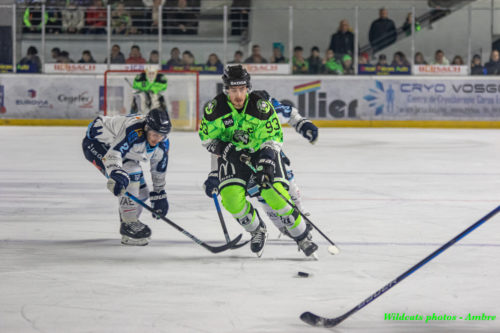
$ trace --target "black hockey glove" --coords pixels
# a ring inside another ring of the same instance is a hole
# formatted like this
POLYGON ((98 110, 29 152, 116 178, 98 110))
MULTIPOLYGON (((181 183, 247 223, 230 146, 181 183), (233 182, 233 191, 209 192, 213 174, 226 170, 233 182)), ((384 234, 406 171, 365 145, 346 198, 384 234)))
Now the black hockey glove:
POLYGON ((267 188, 269 183, 272 184, 274 181, 274 176, 276 165, 276 154, 274 150, 270 148, 265 148, 261 150, 257 164, 257 168, 256 179, 257 183, 264 188, 267 188))
POLYGON ((153 210, 156 212, 153 216, 155 218, 160 219, 160 217, 165 217, 167 214, 169 207, 167 196, 165 190, 163 190, 156 192, 154 191, 150 192, 150 199, 153 210))
POLYGON ((231 163, 236 166, 237 165, 241 163, 240 158, 241 154, 247 151, 245 150, 241 150, 237 151, 235 145, 231 143, 225 143, 225 145, 221 151, 221 156, 223 160, 231 163))
POLYGON ((218 193, 218 187, 220 183, 217 171, 213 171, 208 174, 208 178, 204 181, 203 187, 207 196, 211 198, 212 198, 212 194, 215 189, 218 193))
POLYGON ((119 196, 124 194, 126 191, 126 189, 129 184, 130 180, 128 174, 124 170, 120 169, 116 169, 111 172, 107 183, 107 187, 115 196, 119 196))
POLYGON ((315 143, 318 137, 318 128, 311 121, 307 119, 303 119, 298 123, 296 128, 297 130, 304 138, 308 139, 311 144, 315 143))

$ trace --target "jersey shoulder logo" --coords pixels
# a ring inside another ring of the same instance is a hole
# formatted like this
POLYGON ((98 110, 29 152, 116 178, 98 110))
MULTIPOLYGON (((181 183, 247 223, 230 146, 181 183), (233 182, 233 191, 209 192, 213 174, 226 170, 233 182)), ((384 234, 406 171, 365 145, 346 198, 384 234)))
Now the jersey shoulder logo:
POLYGON ((262 113, 266 114, 270 112, 271 108, 270 104, 267 101, 260 99, 257 102, 257 109, 262 113))
POLYGON ((217 104, 217 102, 214 98, 213 100, 209 102, 205 108, 205 113, 209 115, 212 114, 217 104))

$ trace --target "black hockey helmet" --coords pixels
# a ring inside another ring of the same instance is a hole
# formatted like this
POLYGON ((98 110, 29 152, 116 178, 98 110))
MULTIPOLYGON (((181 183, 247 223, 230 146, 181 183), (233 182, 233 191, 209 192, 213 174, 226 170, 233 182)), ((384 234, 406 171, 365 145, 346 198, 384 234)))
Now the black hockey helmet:
POLYGON ((166 136, 170 133, 172 126, 168 112, 164 109, 159 108, 155 108, 150 111, 146 116, 145 121, 146 127, 146 131, 150 129, 155 131, 166 136))
POLYGON ((224 70, 222 78, 224 85, 225 90, 232 86, 239 86, 246 85, 249 90, 251 89, 250 75, 247 71, 243 66, 238 64, 239 65, 228 65, 224 70))

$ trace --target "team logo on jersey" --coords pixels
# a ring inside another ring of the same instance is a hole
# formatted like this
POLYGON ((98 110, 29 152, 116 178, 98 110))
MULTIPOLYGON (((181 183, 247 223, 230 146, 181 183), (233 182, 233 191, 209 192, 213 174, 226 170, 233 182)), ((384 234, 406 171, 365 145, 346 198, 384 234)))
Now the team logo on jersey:
POLYGON ((264 114, 269 112, 271 110, 271 106, 270 105, 267 101, 260 99, 257 103, 257 108, 260 112, 264 113, 264 114))
POLYGON ((217 102, 215 99, 213 100, 207 104, 206 108, 205 109, 205 113, 209 115, 213 112, 217 104, 217 102))
POLYGON ((241 142, 246 145, 249 141, 249 135, 246 131, 240 130, 236 130, 234 133, 233 138, 235 141, 240 142, 241 142))
POLYGON ((234 121, 232 117, 230 116, 222 120, 226 128, 230 127, 234 125, 234 121))

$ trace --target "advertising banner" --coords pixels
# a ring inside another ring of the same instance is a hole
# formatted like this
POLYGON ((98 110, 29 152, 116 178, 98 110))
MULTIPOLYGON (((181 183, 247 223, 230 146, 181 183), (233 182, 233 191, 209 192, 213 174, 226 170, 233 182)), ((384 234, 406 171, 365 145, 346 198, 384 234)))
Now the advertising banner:
POLYGON ((411 75, 410 67, 404 66, 398 67, 400 66, 388 66, 366 65, 358 65, 358 74, 361 75, 411 75))
POLYGON ((463 76, 468 75, 468 66, 450 65, 414 65, 413 68, 413 73, 416 75, 461 75, 463 76))
POLYGON ((290 74, 290 65, 288 64, 243 64, 243 65, 247 70, 250 74, 290 74))

